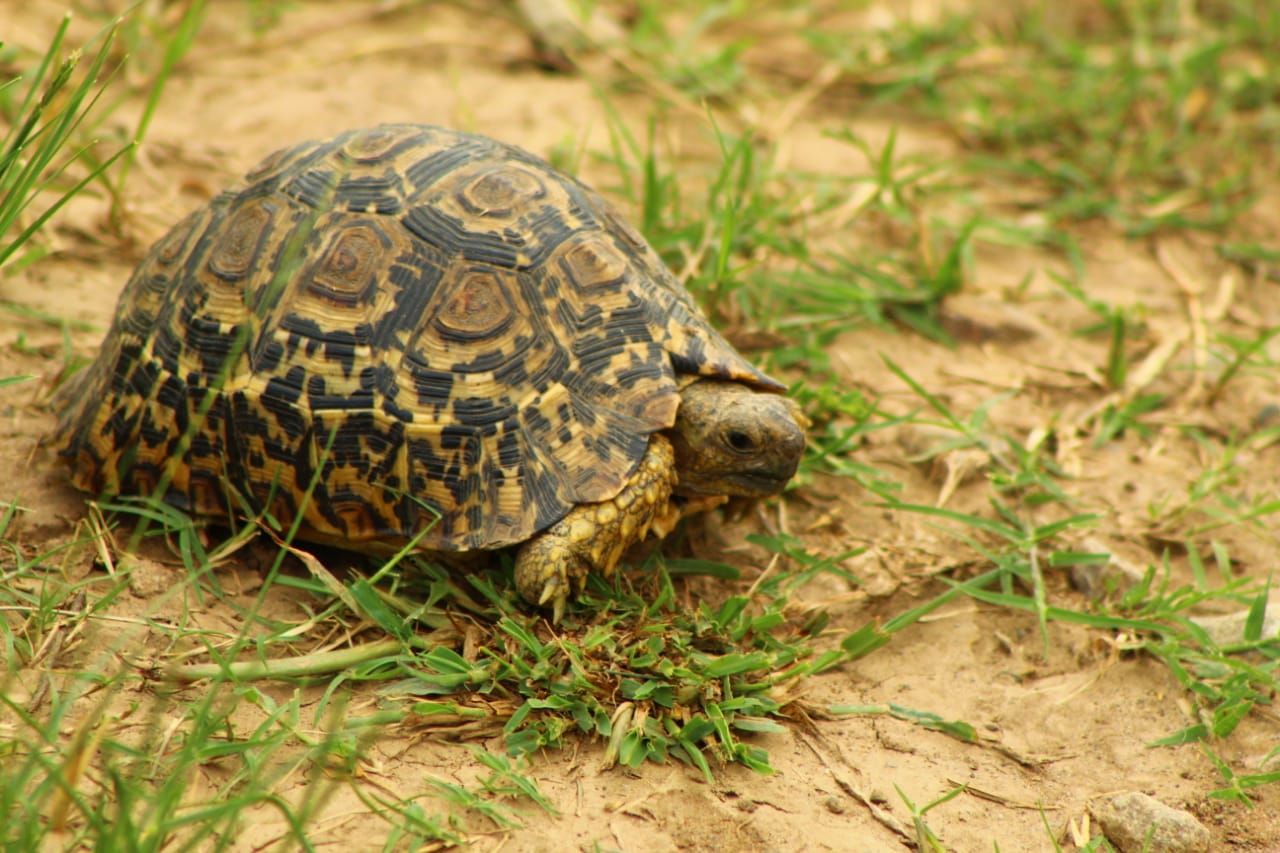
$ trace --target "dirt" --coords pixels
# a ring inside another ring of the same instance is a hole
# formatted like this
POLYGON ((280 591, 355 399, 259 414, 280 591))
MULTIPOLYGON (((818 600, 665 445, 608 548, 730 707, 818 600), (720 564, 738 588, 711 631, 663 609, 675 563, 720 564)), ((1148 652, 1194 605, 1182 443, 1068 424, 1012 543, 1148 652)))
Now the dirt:
MULTIPOLYGON (((896 790, 922 805, 963 784, 968 791, 929 812, 927 821, 951 850, 1047 850, 1083 826, 1089 800, 1116 790, 1141 790, 1200 815, 1212 832, 1215 850, 1280 850, 1280 791, 1264 785, 1253 809, 1208 798, 1223 781, 1200 747, 1151 748, 1147 745, 1196 721, 1190 700, 1164 665, 1127 650, 1124 636, 1055 621, 1042 639, 1034 616, 957 599, 867 658, 811 680, 804 695, 812 705, 891 703, 974 723, 982 739, 974 746, 884 715, 798 721, 784 733, 758 736, 778 773, 766 777, 737 766, 721 768, 713 785, 682 764, 601 771, 601 744, 587 741, 538 758, 532 772, 561 817, 522 808, 524 828, 475 838, 477 850, 895 850, 904 840, 873 812, 909 828, 912 819, 896 790), (849 792, 869 793, 872 807, 849 792)), ((266 34, 251 34, 242 4, 212 4, 198 43, 169 82, 126 190, 128 218, 119 228, 107 224, 108 201, 96 193, 74 202, 50 233, 53 256, 0 282, 0 299, 92 326, 70 334, 74 352, 92 355, 132 266, 168 226, 280 145, 388 120, 433 123, 486 133, 545 155, 553 149, 608 150, 607 120, 588 74, 549 72, 534 63, 528 35, 500 5, 293 4, 266 34)), ((1081 418, 1106 396, 1089 383, 1105 360, 1105 340, 1073 335, 1090 317, 1050 282, 1061 258, 1023 248, 981 250, 969 288, 948 305, 962 341, 952 350, 895 330, 860 328, 839 336, 828 353, 841 383, 879 397, 886 412, 913 411, 920 401, 884 364, 882 353, 966 415, 1005 391, 1020 392, 992 408, 990 429, 1022 435, 1081 418)), ((1081 510, 1101 509, 1109 519, 1078 550, 1107 550, 1144 568, 1168 556, 1176 578, 1187 578, 1186 551, 1147 523, 1152 504, 1182 501, 1210 459, 1175 426, 1192 422, 1219 436, 1250 425, 1276 396, 1274 380, 1245 376, 1209 405, 1190 372, 1162 371, 1153 384, 1186 404, 1156 419, 1155 436, 1056 449, 1081 510)), ((763 518, 797 533, 816 554, 870 549, 847 564, 863 587, 836 584, 807 593, 829 606, 834 635, 898 614, 944 589, 934 576, 982 569, 972 551, 920 515, 888 512, 849 479, 821 475, 763 518)), ((38 380, 0 389, 0 504, 14 499, 25 509, 13 538, 28 555, 71 537, 85 505, 37 443, 52 425, 46 397, 62 363, 63 332, 46 322, 0 313, 0 376, 31 374, 38 380)), ((1103 231, 1086 235, 1088 284, 1114 304, 1141 306, 1150 348, 1193 332, 1193 319, 1231 285, 1233 319, 1252 328, 1280 323, 1280 309, 1267 282, 1243 281, 1195 236, 1126 242, 1103 231)), ((926 430, 905 427, 873 433, 857 459, 900 478, 907 501, 987 514, 989 460, 946 453, 935 462, 911 462, 939 440, 926 430)), ((887 132, 893 121, 867 107, 819 98, 772 123, 782 164, 815 164, 835 175, 866 169, 848 146, 835 146, 821 132, 856 123, 866 133, 887 132)), ((424 775, 468 782, 478 773, 467 748, 408 733, 377 742, 363 777, 391 797, 425 796, 424 775)), ((350 850, 381 849, 386 827, 344 786, 325 803, 312 838, 350 850)), ((1275 716, 1263 708, 1216 748, 1238 773, 1255 772, 1280 732, 1275 716)), ((0 1, 6 42, 45 45, 61 13, 56 4, 0 1)), ((1270 572, 1277 544, 1274 528, 1222 531, 1238 572, 1270 572)), ((119 600, 116 616, 149 616, 173 568, 151 565, 119 600)), ((703 116, 695 105, 671 127, 671 147, 692 161, 716 155, 703 116)), ((653 94, 641 84, 613 100, 626 124, 642 135, 653 94)), ((258 850, 285 831, 277 813, 264 811, 236 847, 258 850)), ((899 127, 903 150, 946 151, 947 142, 911 125, 899 127)), ((1050 591, 1068 607, 1088 609, 1063 573, 1049 573, 1050 591)), ((133 127, 146 97, 139 92, 111 113, 110 127, 133 127)), ((787 93, 761 92, 753 113, 775 117, 795 103, 787 93)), ((609 168, 583 156, 578 172, 589 183, 608 186, 609 168)), ((1266 448, 1247 461, 1249 469, 1273 474, 1280 451, 1266 448)), ((223 582, 254 587, 251 566, 223 568, 223 582)), ((311 779, 301 773, 280 783, 286 798, 302 797, 311 779)), ((161 659, 170 651, 143 636, 129 652, 161 659)), ((762 522, 756 517, 721 525, 731 542, 762 522)), ((1240 496, 1267 491, 1275 479, 1231 483, 1240 496)), ((726 549, 726 558, 752 571, 754 552, 726 549)), ((604 57, 595 57, 595 74, 625 76, 604 57)), ((793 67, 814 75, 797 43, 793 67)), ((194 787, 220 783, 213 764, 194 787)), ((308 708, 320 699, 320 688, 306 688, 308 708)), ((479 743, 500 751, 498 736, 479 743)), ((225 625, 230 614, 203 616, 225 625)))

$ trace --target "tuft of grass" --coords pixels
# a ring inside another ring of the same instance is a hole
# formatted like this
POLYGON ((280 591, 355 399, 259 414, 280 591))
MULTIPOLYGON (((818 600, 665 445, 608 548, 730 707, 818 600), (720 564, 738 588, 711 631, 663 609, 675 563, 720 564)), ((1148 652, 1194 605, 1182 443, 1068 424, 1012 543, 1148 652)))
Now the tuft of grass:
MULTIPOLYGON (((140 13, 126 16, 123 20, 121 36, 128 52, 130 65, 138 69, 145 82, 146 98, 133 133, 134 146, 130 148, 117 173, 113 197, 118 200, 122 197, 121 191, 135 162, 138 144, 144 139, 159 106, 162 95, 176 67, 194 45, 206 12, 206 0, 184 0, 154 16, 140 13)), ((118 221, 123 212, 115 205, 112 216, 118 221)))
POLYGON ((967 168, 976 180, 1003 182, 1011 194, 1056 223, 1103 217, 1131 236, 1169 229, 1220 228, 1253 202, 1253 185, 1267 170, 1254 154, 1274 147, 1278 126, 1274 119, 1280 73, 1264 59, 1257 28, 1274 26, 1272 12, 1259 19, 1256 4, 1223 4, 1211 26, 1186 7, 1165 3, 1103 4, 1087 23, 1033 4, 1014 20, 955 12, 928 23, 899 23, 885 31, 850 41, 814 31, 809 38, 816 48, 864 83, 865 94, 878 101, 904 105, 941 124, 967 150, 967 168))
POLYGON ((745 34, 727 39, 706 37, 713 31, 741 20, 745 11, 745 3, 686 4, 684 9, 675 8, 672 4, 641 2, 636 5, 634 21, 630 24, 626 47, 636 64, 647 72, 621 85, 652 85, 655 79, 690 102, 697 103, 707 100, 726 100, 740 94, 751 81, 741 55, 751 44, 752 38, 745 34))
POLYGON ((926 823, 925 818, 928 812, 948 802, 965 791, 964 787, 954 787, 939 797, 921 806, 917 806, 900 787, 894 785, 899 797, 912 815, 912 821, 915 832, 915 845, 919 850, 937 853, 945 853, 946 849, 942 841, 926 823))
POLYGON ((80 50, 66 51, 65 42, 70 16, 64 18, 41 59, 27 76, 13 78, 0 86, 0 108, 10 127, 0 146, 0 270, 14 271, 34 262, 46 254, 40 247, 30 245, 33 237, 63 205, 99 177, 133 146, 125 146, 90 164, 85 175, 73 178, 68 186, 62 180, 74 163, 91 159, 92 143, 79 142, 81 127, 105 90, 108 60, 116 30, 112 26, 96 37, 97 47, 85 67, 80 50), (24 82, 26 90, 18 94, 24 82))
POLYGON ((690 287, 711 317, 731 326, 763 316, 759 300, 768 297, 766 288, 748 286, 748 275, 761 255, 792 258, 804 255, 803 239, 790 224, 785 209, 796 196, 773 179, 751 134, 732 135, 709 118, 709 131, 720 154, 698 179, 674 174, 659 148, 656 120, 650 123, 645 141, 640 142, 618 115, 610 111, 611 151, 601 159, 619 175, 620 183, 610 188, 637 207, 640 230, 663 259, 690 287))
MULTIPOLYGON (((0 590, 0 639, 5 651, 0 680, 0 803, 7 816, 0 839, 14 849, 35 849, 54 840, 114 849, 227 849, 249 823, 268 819, 280 823, 280 845, 316 850, 317 818, 337 791, 347 787, 388 823, 389 836, 429 843, 463 844, 471 831, 459 817, 427 812, 419 800, 397 801, 359 781, 368 748, 395 719, 348 713, 346 687, 385 669, 385 657, 402 646, 394 640, 371 666, 349 653, 340 659, 292 654, 309 633, 336 616, 320 607, 300 624, 261 616, 261 594, 246 605, 217 585, 208 564, 222 559, 218 551, 202 555, 207 563, 152 600, 141 618, 113 618, 112 603, 128 588, 135 561, 115 559, 102 534, 31 557, 9 540, 19 508, 11 504, 0 518, 4 584, 0 590), (200 690, 188 693, 137 652, 140 637, 160 638, 169 649, 194 643, 220 662, 247 655, 260 671, 212 666, 200 690), (253 678, 306 679, 311 673, 346 672, 327 687, 313 714, 304 713, 305 688, 267 693, 253 685, 253 678), (106 574, 92 574, 78 584, 61 581, 52 569, 87 551, 107 560, 106 574), (214 603, 240 615, 239 627, 230 632, 202 627, 196 614, 214 603), (261 671, 262 657, 273 651, 285 652, 289 666, 261 671), (192 779, 217 779, 211 790, 192 786, 192 779), (310 781, 300 789, 291 781, 300 775, 310 781)), ((508 827, 506 802, 526 800, 549 808, 536 783, 505 757, 480 758, 492 771, 477 791, 457 785, 435 787, 443 805, 463 805, 508 827)), ((268 583, 263 593, 297 598, 297 590, 268 583)), ((170 537, 180 531, 160 529, 171 516, 156 512, 153 529, 170 537)), ((305 589, 323 603, 330 591, 319 584, 305 589)))

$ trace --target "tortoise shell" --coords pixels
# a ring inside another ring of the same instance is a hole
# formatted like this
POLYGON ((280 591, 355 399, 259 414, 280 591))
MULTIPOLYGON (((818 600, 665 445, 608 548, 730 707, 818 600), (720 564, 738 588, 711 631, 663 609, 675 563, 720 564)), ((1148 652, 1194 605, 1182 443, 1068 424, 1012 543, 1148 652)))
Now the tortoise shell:
POLYGON ((499 548, 523 541, 562 518, 574 505, 610 499, 640 462, 651 435, 674 423, 682 375, 724 378, 772 391, 782 387, 743 359, 703 317, 689 294, 634 229, 592 190, 525 151, 481 136, 405 123, 353 131, 275 152, 234 188, 185 218, 154 246, 126 286, 98 359, 59 392, 55 446, 72 461, 76 486, 97 493, 154 495, 193 513, 217 518, 271 516, 285 531, 296 521, 300 537, 358 547, 362 542, 450 551, 499 548))

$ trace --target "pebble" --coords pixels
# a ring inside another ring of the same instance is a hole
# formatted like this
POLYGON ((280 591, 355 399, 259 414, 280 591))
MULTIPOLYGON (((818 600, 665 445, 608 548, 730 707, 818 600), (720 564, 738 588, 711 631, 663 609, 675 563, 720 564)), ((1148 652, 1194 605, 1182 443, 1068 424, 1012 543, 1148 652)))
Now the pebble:
POLYGON ((1121 853, 1208 853, 1210 842, 1210 834, 1207 828, 1188 812, 1173 808, 1146 794, 1139 792, 1123 792, 1092 803, 1088 808, 1110 843, 1121 853))
MULTIPOLYGON (((1240 611, 1235 613, 1217 616, 1195 617, 1190 620, 1203 629, 1218 646, 1237 644, 1245 642, 1245 630, 1249 611, 1240 611)), ((1280 632, 1280 604, 1273 603, 1267 606, 1264 615, 1260 635, 1262 639, 1274 639, 1280 632)))
POLYGON ((133 555, 127 562, 122 561, 120 568, 128 571, 128 582, 130 591, 137 597, 143 599, 152 599, 171 589, 178 580, 178 572, 156 561, 133 555))
POLYGON ((1100 597, 1112 589, 1119 593, 1123 593, 1142 582, 1145 576, 1145 569, 1115 554, 1113 550, 1097 540, 1085 540, 1080 549, 1094 553, 1106 553, 1110 556, 1106 563, 1075 565, 1071 567, 1070 576, 1073 587, 1090 598, 1100 597))

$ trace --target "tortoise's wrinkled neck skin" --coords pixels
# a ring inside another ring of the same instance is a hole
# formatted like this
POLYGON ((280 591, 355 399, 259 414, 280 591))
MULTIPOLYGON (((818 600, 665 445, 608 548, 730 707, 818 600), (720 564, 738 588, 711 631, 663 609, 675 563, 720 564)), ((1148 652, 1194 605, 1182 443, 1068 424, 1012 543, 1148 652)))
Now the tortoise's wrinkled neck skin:
POLYGON ((795 402, 778 394, 760 392, 740 383, 700 379, 684 389, 675 424, 668 433, 675 452, 675 464, 679 479, 677 493, 687 495, 725 495, 735 497, 762 497, 780 492, 795 473, 805 447, 805 436, 801 424, 805 420, 795 402))

